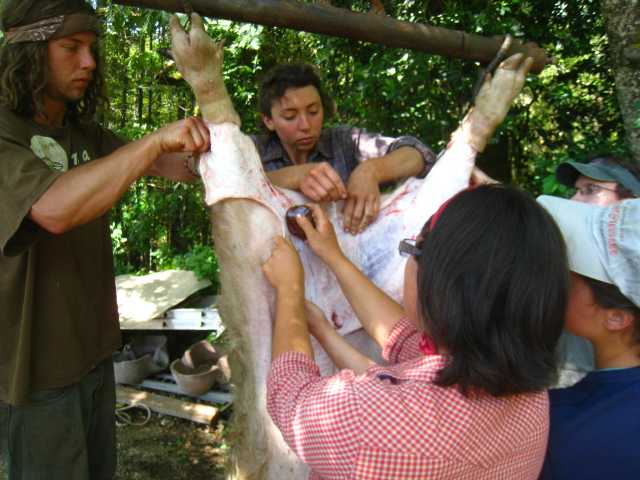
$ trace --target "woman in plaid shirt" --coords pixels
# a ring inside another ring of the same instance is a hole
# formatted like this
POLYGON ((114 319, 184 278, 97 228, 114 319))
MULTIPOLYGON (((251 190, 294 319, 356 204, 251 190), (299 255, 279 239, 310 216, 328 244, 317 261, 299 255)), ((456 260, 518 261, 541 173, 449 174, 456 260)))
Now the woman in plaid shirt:
POLYGON ((405 479, 536 479, 541 469, 548 436, 548 398, 545 388, 553 382, 555 371, 555 347, 562 328, 568 280, 563 241, 552 219, 526 194, 510 187, 484 186, 458 194, 426 224, 417 242, 403 241, 400 250, 411 254, 405 270, 404 309, 367 280, 340 251, 332 226, 320 208, 313 207, 317 229, 301 219, 311 247, 331 267, 364 327, 382 348, 388 366, 379 366, 352 349, 313 305, 308 305, 305 313, 303 272, 294 249, 281 238, 264 270, 278 292, 272 366, 268 382, 268 410, 290 446, 312 468, 312 478, 405 479), (343 371, 331 377, 320 377, 308 340, 307 327, 343 371))
MULTIPOLYGON (((399 251, 410 254, 405 271, 403 307, 377 288, 341 253, 333 227, 320 208, 312 206, 316 227, 302 217, 299 221, 311 248, 331 268, 364 328, 381 347, 388 366, 379 366, 350 347, 334 330, 318 309, 304 301, 304 273, 295 249, 284 238, 277 238, 272 256, 264 265, 265 274, 277 291, 271 370, 268 380, 268 410, 290 447, 311 467, 311 478, 406 479, 536 479, 541 469, 548 436, 548 399, 545 388, 552 383, 555 373, 555 347, 562 329, 568 286, 568 271, 562 236, 548 214, 529 196, 511 187, 483 186, 456 195, 428 221, 416 241, 403 240, 399 251), (308 331, 322 344, 341 371, 333 376, 321 377, 314 361, 308 331)), ((478 150, 476 128, 485 118, 470 116, 474 125, 463 125, 453 143, 463 142, 478 150)))

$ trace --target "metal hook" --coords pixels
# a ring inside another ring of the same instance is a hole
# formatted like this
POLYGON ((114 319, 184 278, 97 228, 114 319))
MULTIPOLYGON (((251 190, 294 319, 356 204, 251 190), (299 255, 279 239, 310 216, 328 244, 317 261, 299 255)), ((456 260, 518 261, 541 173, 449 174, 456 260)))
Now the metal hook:
POLYGON ((483 85, 487 75, 493 73, 495 70, 505 58, 510 47, 513 41, 513 37, 509 34, 507 34, 500 48, 493 59, 485 68, 480 71, 472 92, 472 96, 470 102, 470 107, 474 105, 476 97, 483 85))
POLYGON ((194 8, 189 0, 182 0, 182 4, 183 10, 187 17, 187 19, 184 26, 185 31, 187 31, 191 26, 191 17, 194 12, 194 8))

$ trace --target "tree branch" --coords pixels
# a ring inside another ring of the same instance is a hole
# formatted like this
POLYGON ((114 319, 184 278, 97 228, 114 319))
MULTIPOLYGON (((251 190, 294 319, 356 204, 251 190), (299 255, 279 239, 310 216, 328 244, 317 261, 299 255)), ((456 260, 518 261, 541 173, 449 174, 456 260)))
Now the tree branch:
MULTIPOLYGON (((191 8, 196 12, 204 16, 271 26, 284 27, 309 32, 370 42, 396 48, 406 48, 443 56, 487 63, 491 61, 499 50, 503 40, 502 36, 490 38, 454 30, 397 20, 387 16, 356 12, 319 3, 304 3, 293 0, 191 0, 187 2, 180 0, 113 0, 117 4, 163 10, 173 12, 184 12, 191 8)), ((525 52, 533 56, 535 60, 532 72, 539 73, 550 60, 542 50, 515 40, 508 52, 508 56, 518 52, 525 52)))

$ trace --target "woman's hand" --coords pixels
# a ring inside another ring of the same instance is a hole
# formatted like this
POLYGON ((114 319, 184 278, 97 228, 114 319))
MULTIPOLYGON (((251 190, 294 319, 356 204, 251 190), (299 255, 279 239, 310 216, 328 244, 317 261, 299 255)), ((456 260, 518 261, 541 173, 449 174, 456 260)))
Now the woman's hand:
POLYGON ((313 204, 306 205, 311 209, 315 225, 315 227, 308 219, 303 216, 296 217, 296 220, 306 235, 308 244, 310 247, 325 263, 330 264, 335 260, 344 256, 339 245, 332 223, 320 206, 313 204))
POLYGON ((318 163, 310 163, 304 165, 304 173, 300 181, 299 190, 310 199, 315 202, 322 202, 335 201, 343 199, 347 197, 347 191, 340 177, 333 167, 328 162, 322 162, 318 163))
POLYGON ((263 271, 270 284, 277 290, 279 294, 288 292, 292 293, 299 294, 304 292, 304 271, 298 254, 291 242, 282 237, 278 236, 273 238, 275 244, 270 257, 262 266, 263 271))
POLYGON ((305 308, 309 330, 312 335, 317 338, 322 336, 321 333, 327 329, 333 329, 333 326, 329 322, 321 309, 313 303, 307 300, 305 302, 305 308))
POLYGON ((352 173, 348 181, 347 188, 348 196, 343 208, 344 230, 352 234, 356 234, 361 232, 376 219, 379 212, 380 204, 380 191, 378 179, 373 168, 374 163, 369 161, 360 164, 352 173))

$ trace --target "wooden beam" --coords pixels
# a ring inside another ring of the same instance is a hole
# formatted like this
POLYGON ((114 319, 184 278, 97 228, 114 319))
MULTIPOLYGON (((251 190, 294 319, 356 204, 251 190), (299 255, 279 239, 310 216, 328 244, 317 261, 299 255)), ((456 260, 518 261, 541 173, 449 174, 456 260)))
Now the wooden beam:
POLYGON ((147 406, 153 411, 159 413, 189 420, 198 423, 209 425, 216 419, 219 413, 218 409, 212 406, 188 402, 173 398, 129 387, 118 385, 116 389, 116 394, 117 402, 130 405, 143 404, 147 406))
MULTIPOLYGON (((113 0, 117 4, 169 11, 186 13, 189 8, 204 16, 271 26, 284 27, 308 32, 369 42, 396 48, 406 48, 443 56, 481 62, 486 65, 494 58, 502 43, 503 36, 488 37, 422 24, 396 20, 388 16, 356 12, 310 1, 306 3, 292 0, 113 0)), ((551 61, 541 49, 533 49, 529 44, 523 44, 519 41, 514 41, 507 55, 519 52, 533 53, 535 61, 531 72, 538 73, 551 61)))

